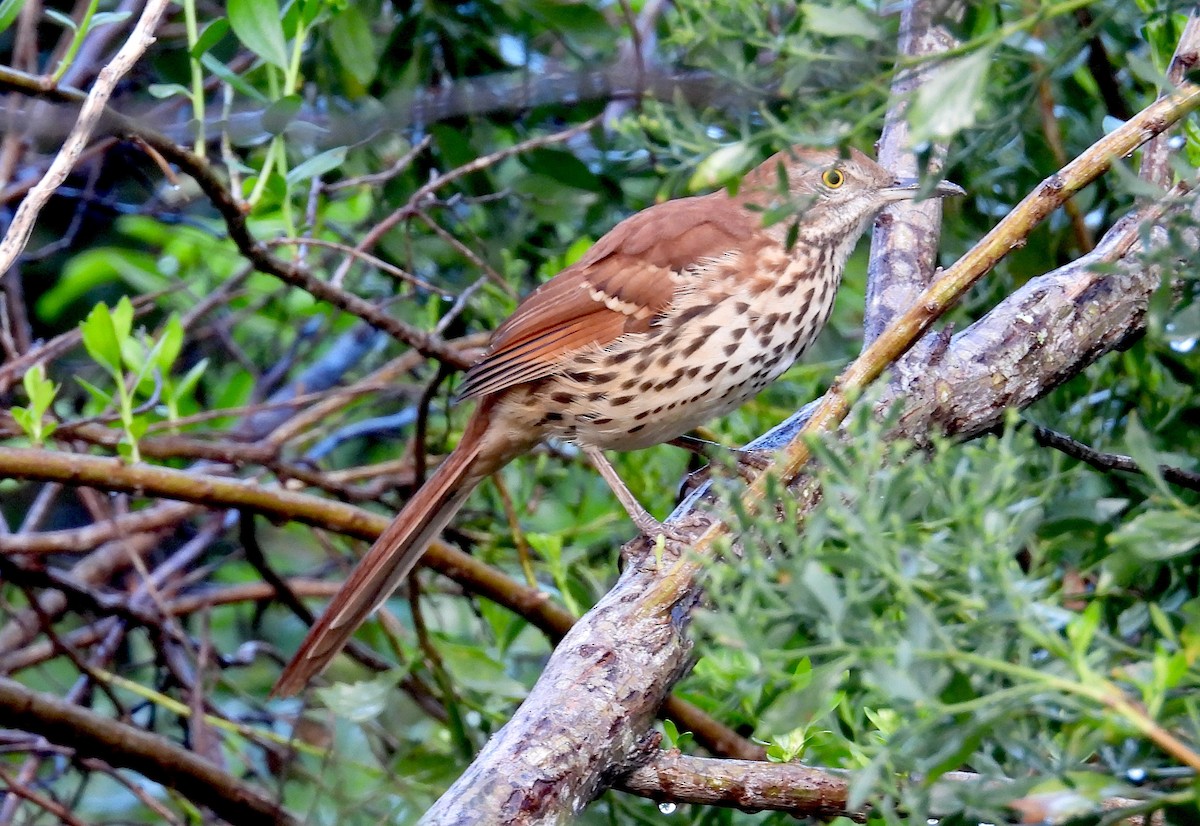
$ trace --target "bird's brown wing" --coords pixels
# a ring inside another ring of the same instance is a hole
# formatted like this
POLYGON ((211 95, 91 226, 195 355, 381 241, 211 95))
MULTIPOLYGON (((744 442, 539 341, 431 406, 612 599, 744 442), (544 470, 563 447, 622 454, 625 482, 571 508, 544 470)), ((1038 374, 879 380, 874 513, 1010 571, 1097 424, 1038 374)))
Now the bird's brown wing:
POLYGON ((605 346, 624 333, 645 331, 674 302, 680 283, 673 275, 722 254, 746 241, 756 229, 755 218, 721 192, 710 195, 677 200, 651 207, 628 218, 602 237, 579 262, 569 267, 531 293, 493 336, 487 355, 468 372, 459 393, 462 398, 480 397, 554 374, 567 356, 590 346, 605 346))

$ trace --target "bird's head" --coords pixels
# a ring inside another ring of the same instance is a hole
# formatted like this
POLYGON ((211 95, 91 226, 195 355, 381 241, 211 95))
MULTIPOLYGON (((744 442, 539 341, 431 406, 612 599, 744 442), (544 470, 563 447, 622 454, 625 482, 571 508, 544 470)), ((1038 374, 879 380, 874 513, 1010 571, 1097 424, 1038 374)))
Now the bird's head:
POLYGON ((894 202, 924 197, 943 197, 965 194, 960 186, 944 181, 923 192, 919 180, 899 178, 855 148, 844 154, 834 149, 814 149, 794 147, 777 153, 746 175, 741 190, 743 199, 766 211, 768 220, 780 218, 779 209, 798 216, 803 227, 821 227, 831 232, 858 235, 881 209, 894 202))

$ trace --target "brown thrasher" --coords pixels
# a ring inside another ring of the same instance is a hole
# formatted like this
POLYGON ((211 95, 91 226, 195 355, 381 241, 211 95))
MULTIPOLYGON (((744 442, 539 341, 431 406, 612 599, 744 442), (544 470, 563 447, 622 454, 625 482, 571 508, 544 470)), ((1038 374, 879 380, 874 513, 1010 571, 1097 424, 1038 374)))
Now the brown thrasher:
MULTIPOLYGON (((327 666, 359 625, 391 593, 480 482, 545 439, 555 437, 577 444, 602 474, 641 531, 653 537, 663 527, 640 507, 601 452, 606 449, 634 450, 669 441, 747 401, 786 370, 815 339, 829 317, 847 258, 870 221, 885 205, 917 196, 917 181, 900 180, 863 154, 795 148, 777 154, 746 175, 736 196, 723 191, 654 205, 619 223, 581 259, 532 292, 495 332, 486 355, 467 372, 460 396, 480 401, 458 445, 409 501, 352 572, 276 683, 275 695, 294 694, 327 666), (763 213, 790 206, 788 219, 767 225, 763 213)), ((960 187, 943 182, 931 190, 933 197, 962 194, 960 187)))

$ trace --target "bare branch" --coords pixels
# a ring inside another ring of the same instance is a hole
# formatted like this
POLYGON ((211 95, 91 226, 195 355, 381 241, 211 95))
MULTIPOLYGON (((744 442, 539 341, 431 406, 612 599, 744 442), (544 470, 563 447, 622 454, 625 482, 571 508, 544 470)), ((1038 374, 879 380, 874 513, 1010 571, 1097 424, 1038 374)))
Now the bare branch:
POLYGON ((128 768, 185 796, 198 806, 207 808, 231 823, 260 823, 294 824, 299 822, 267 794, 222 771, 208 761, 161 736, 104 717, 68 701, 32 691, 9 679, 0 678, 0 716, 10 720, 20 720, 23 729, 43 736, 52 742, 69 745, 81 756, 100 758, 111 764, 128 768))

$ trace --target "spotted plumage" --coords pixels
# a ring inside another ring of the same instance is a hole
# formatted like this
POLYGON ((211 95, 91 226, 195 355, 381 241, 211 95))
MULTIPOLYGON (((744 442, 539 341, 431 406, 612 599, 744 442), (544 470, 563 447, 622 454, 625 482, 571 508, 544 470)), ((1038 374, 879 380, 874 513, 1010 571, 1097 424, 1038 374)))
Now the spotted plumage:
MULTIPOLYGON (((310 633, 276 685, 276 693, 296 692, 334 657, 357 626, 402 579, 480 481, 545 438, 556 437, 579 444, 644 532, 661 529, 625 488, 600 451, 636 449, 667 441, 739 406, 780 375, 811 344, 828 319, 847 257, 873 216, 890 202, 915 197, 915 183, 899 181, 860 152, 840 153, 795 148, 776 155, 746 175, 736 195, 725 191, 658 204, 624 220, 596 243, 582 259, 533 291, 495 332, 486 356, 466 374, 460 396, 479 402, 458 446, 408 503, 360 563, 310 633), (764 226, 763 214, 790 206, 793 217, 764 226)), ((944 184, 934 195, 960 192, 944 184)))

